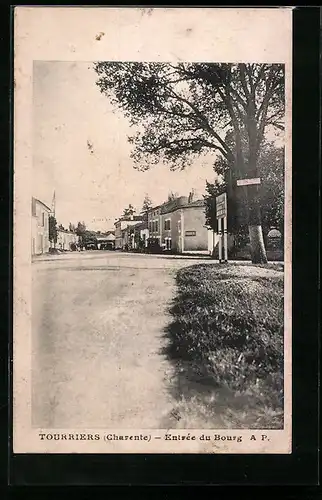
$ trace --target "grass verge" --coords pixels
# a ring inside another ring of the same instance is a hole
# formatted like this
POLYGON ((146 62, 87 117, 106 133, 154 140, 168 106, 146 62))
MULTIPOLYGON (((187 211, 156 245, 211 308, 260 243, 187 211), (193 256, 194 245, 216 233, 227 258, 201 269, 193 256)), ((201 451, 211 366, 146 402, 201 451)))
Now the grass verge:
POLYGON ((177 392, 186 411, 190 411, 193 397, 205 419, 210 421, 214 415, 219 426, 239 428, 283 428, 283 382, 284 292, 282 267, 231 264, 225 265, 213 265, 198 265, 180 270, 176 276, 178 291, 170 311, 173 319, 166 332, 167 342, 166 353, 176 366, 176 384, 181 386, 177 392))

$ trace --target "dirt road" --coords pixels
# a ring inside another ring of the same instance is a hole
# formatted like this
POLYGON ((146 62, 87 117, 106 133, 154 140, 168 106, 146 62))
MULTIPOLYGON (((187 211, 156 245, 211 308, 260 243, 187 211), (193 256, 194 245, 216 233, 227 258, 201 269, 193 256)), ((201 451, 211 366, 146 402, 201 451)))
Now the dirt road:
POLYGON ((173 410, 176 404, 169 388, 173 368, 161 352, 164 343, 163 330, 169 320, 167 308, 175 290, 174 278, 177 268, 199 262, 186 259, 165 259, 157 256, 129 255, 110 252, 95 252, 84 254, 70 254, 33 263, 33 336, 32 340, 33 352, 32 416, 34 425, 43 428, 158 428, 168 425, 174 427, 173 410))

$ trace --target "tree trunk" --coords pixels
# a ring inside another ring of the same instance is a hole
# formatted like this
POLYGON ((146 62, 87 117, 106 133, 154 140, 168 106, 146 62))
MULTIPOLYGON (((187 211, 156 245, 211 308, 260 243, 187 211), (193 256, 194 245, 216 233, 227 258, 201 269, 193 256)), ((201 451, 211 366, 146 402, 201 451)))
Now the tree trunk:
POLYGON ((251 257, 252 263, 256 264, 261 263, 267 263, 267 258, 263 235, 262 227, 261 223, 260 202, 258 187, 255 185, 247 187, 247 203, 248 225, 251 253, 251 257))
POLYGON ((267 259, 262 230, 262 225, 249 225, 249 235, 250 239, 251 255, 252 263, 256 264, 259 263, 267 263, 267 259))

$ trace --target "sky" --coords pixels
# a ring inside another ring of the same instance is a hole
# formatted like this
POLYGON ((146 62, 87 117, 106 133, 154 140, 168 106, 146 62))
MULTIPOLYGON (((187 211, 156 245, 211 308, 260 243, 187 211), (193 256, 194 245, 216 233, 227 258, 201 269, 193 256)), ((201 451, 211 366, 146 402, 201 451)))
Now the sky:
POLYGON ((130 158, 131 146, 127 141, 127 137, 131 132, 128 122, 120 112, 115 112, 107 97, 101 94, 95 83, 97 76, 90 62, 51 62, 38 61, 34 63, 33 84, 33 195, 51 207, 54 190, 56 197, 56 217, 58 224, 62 224, 66 227, 71 221, 74 225, 83 220, 88 228, 101 231, 112 229, 114 222, 128 205, 132 204, 139 212, 146 194, 148 194, 156 206, 167 199, 169 191, 176 192, 180 195, 188 195, 193 187, 200 198, 204 192, 206 180, 213 181, 216 176, 212 167, 214 156, 197 160, 194 164, 181 171, 171 172, 167 166, 161 164, 151 167, 150 171, 140 172, 133 168, 133 162, 130 158), (88 147, 88 142, 93 146, 93 153, 88 147))

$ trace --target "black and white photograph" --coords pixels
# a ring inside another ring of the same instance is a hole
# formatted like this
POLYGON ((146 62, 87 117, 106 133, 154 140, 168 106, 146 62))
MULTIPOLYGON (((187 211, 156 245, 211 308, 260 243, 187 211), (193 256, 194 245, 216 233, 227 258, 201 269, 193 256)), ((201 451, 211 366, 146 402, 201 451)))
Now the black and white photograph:
MULTIPOLYGON (((171 29, 171 9, 127 9, 127 15, 143 25, 132 46, 141 39, 140 57, 113 54, 107 49, 89 59, 72 44, 66 57, 43 57, 32 57, 29 66, 29 118, 28 180, 24 189, 18 173, 28 169, 16 159, 16 215, 28 202, 29 210, 16 224, 16 242, 19 227, 23 227, 26 245, 19 244, 16 261, 25 277, 20 289, 29 290, 29 301, 24 310, 28 321, 28 339, 23 350, 15 335, 17 394, 28 393, 28 417, 24 417, 16 447, 22 451, 114 453, 254 453, 290 453, 291 406, 290 401, 291 364, 290 271, 291 260, 290 219, 291 185, 289 107, 289 47, 273 58, 264 42, 262 52, 268 51, 267 60, 254 56, 248 46, 248 57, 210 57, 210 50, 200 51, 200 57, 190 58, 189 52, 196 27, 186 20, 185 39, 188 47, 184 58, 160 49, 153 61, 144 48, 153 28, 165 15, 164 38, 171 29)), ((117 27, 125 33, 131 26, 114 13, 123 9, 106 9, 98 31, 93 31, 92 44, 108 44, 117 27)), ((277 35, 289 19, 287 9, 275 10, 277 35)), ((16 396, 16 428, 24 410, 23 397, 16 396)), ((237 26, 247 27, 239 15, 237 26)), ((270 22, 266 40, 274 27, 270 22)))

